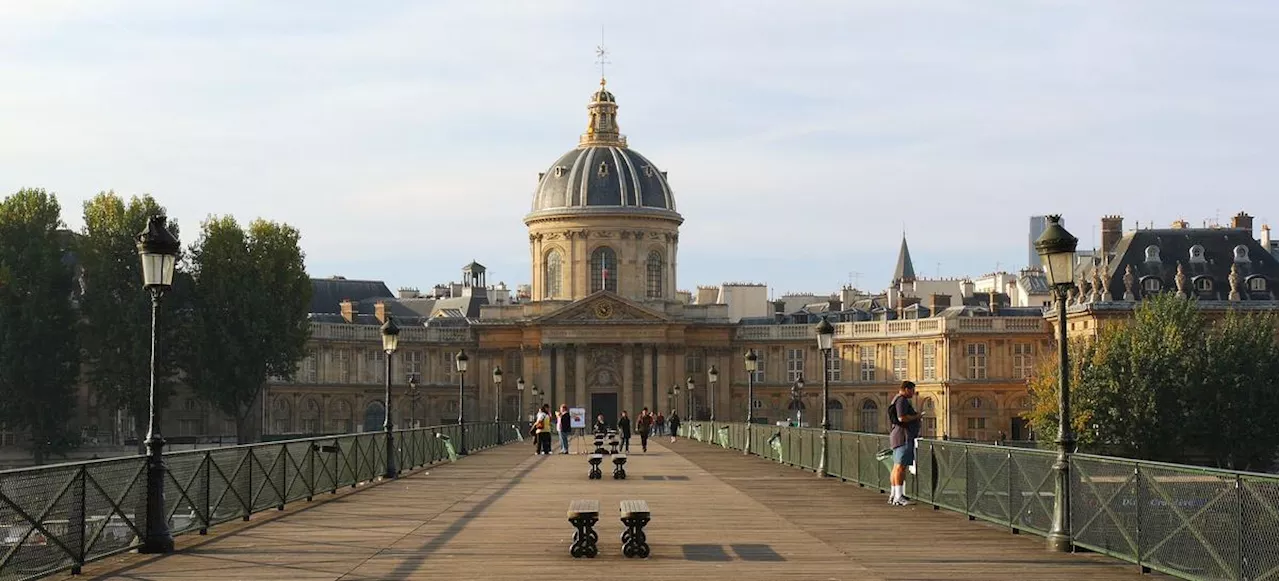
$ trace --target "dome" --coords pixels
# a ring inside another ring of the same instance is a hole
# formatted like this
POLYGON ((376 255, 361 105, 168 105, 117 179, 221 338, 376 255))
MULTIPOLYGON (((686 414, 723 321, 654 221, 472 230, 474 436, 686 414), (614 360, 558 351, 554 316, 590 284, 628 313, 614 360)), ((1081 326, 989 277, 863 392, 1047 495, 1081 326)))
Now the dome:
POLYGON ((645 157, 628 147, 626 139, 619 131, 616 119, 617 105, 614 95, 607 90, 602 78, 600 88, 592 94, 588 107, 589 119, 587 130, 580 138, 578 147, 564 154, 545 172, 540 174, 531 213, 575 211, 617 211, 630 208, 640 212, 662 212, 674 214, 676 210, 673 195, 667 181, 667 176, 645 157))
POLYGON ((676 211, 674 198, 668 185, 665 173, 657 169, 655 165, 639 153, 625 147, 613 146, 590 146, 577 148, 564 154, 541 176, 535 196, 532 211, 594 207, 629 207, 676 211))

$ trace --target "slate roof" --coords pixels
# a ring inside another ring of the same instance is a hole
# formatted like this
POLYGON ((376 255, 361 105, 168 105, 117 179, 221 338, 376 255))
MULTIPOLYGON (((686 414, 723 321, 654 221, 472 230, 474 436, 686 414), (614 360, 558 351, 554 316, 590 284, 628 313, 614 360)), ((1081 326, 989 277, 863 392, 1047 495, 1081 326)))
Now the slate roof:
POLYGON ((322 279, 312 278, 312 297, 310 313, 341 313, 340 301, 347 299, 357 303, 374 298, 391 298, 395 296, 382 281, 351 280, 340 278, 326 278, 322 279))
MULTIPOLYGON (((1241 281, 1240 288, 1243 299, 1276 299, 1279 264, 1275 257, 1253 238, 1250 230, 1231 228, 1139 229, 1124 235, 1110 251, 1110 261, 1106 273, 1110 278, 1105 282, 1113 300, 1122 300, 1125 292, 1124 274, 1127 266, 1132 266, 1135 278, 1134 290, 1140 297, 1143 293, 1143 280, 1150 278, 1160 279, 1162 291, 1177 291, 1176 280, 1178 265, 1182 264, 1187 280, 1186 287, 1188 292, 1204 300, 1227 300, 1230 290, 1229 276, 1233 264, 1237 266, 1241 281), (1267 281, 1265 291, 1250 293, 1247 280, 1260 276, 1267 281), (1211 281, 1212 291, 1195 291, 1194 281, 1202 277, 1211 281), (1192 261, 1192 249, 1197 246, 1203 249, 1203 260, 1192 261), (1158 249, 1152 259, 1148 261, 1148 248, 1158 249), (1236 260, 1237 247, 1243 247, 1243 256, 1236 260)), ((1094 264, 1086 262, 1077 267, 1077 276, 1091 283, 1094 264)))
POLYGON ((541 176, 534 198, 532 212, 547 210, 601 206, 643 208, 676 211, 675 202, 665 174, 641 154, 625 147, 609 146, 587 146, 573 149, 563 155, 541 176))
POLYGON ((901 244, 900 250, 892 281, 895 283, 902 281, 908 281, 915 280, 916 276, 914 272, 914 267, 909 252, 906 239, 904 234, 901 244))

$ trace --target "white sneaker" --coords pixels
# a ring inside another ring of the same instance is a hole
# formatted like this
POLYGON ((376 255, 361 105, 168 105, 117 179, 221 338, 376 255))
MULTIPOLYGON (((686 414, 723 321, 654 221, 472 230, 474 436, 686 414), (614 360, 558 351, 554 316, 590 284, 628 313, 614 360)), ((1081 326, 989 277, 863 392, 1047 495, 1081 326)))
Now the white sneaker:
POLYGON ((909 506, 915 504, 904 497, 900 498, 896 499, 891 503, 894 506, 909 506))

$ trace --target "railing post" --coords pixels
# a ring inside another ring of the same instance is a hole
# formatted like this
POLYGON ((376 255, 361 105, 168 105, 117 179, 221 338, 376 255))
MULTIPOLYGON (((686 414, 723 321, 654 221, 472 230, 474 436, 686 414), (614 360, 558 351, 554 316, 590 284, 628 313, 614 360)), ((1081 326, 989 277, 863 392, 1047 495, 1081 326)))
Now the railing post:
POLYGON ((1144 551, 1143 538, 1143 525, 1142 518, 1145 501, 1144 496, 1145 487, 1143 485, 1140 464, 1134 464, 1135 509, 1136 509, 1135 526, 1135 562, 1139 567, 1141 573, 1147 573, 1151 570, 1142 564, 1144 551))
POLYGON ((930 472, 930 483, 931 499, 933 510, 942 510, 937 503, 938 493, 938 465, 935 446, 930 443, 930 449, 929 460, 931 469, 930 472))
POLYGON ((314 462, 318 446, 313 440, 308 446, 307 468, 308 474, 308 494, 306 498, 308 502, 312 501, 315 491, 315 469, 314 462))
POLYGON ((1245 534, 1245 530, 1244 521, 1245 517, 1244 498, 1244 493, 1241 476, 1237 474, 1234 480, 1237 514, 1236 530, 1237 536, 1237 570, 1236 579, 1242 580, 1252 578, 1246 571, 1246 561, 1244 540, 1245 534))
POLYGON ((86 515, 87 511, 86 500, 86 481, 87 475, 85 465, 82 464, 77 471, 75 497, 69 528, 75 530, 77 535, 77 541, 75 545, 78 553, 74 556, 74 563, 71 569, 71 573, 77 575, 81 573, 82 567, 85 562, 87 550, 86 543, 86 515))
POLYGON ((1007 501, 1008 505, 1007 512, 1011 534, 1019 534, 1019 529, 1014 525, 1016 518, 1015 512, 1014 491, 1014 458, 1013 454, 1010 450, 1007 454, 1007 463, 1006 468, 1008 477, 1007 480, 1007 501))
POLYGON ((971 510, 973 490, 973 476, 971 468, 969 449, 967 445, 963 448, 964 452, 963 457, 964 462, 965 484, 965 497, 964 501, 965 505, 965 514, 968 520, 972 521, 976 520, 971 510))
MULTIPOLYGON (((275 460, 280 466, 281 477, 278 485, 271 488, 276 491, 278 498, 277 511, 283 511, 288 493, 288 467, 290 462, 288 446, 282 443, 280 446, 280 450, 275 460)), ((267 480, 270 481, 270 475, 267 480)))
POLYGON ((252 513, 253 501, 253 482, 252 478, 253 470, 254 456, 252 447, 246 447, 245 454, 244 464, 247 470, 246 479, 247 483, 245 493, 242 497, 242 507, 244 511, 242 518, 243 522, 248 522, 252 513))
POLYGON ((213 468, 211 452, 205 451, 202 465, 204 472, 204 482, 202 498, 204 511, 202 515, 203 525, 197 533, 201 535, 206 535, 212 519, 211 495, 210 491, 211 483, 211 473, 213 468))

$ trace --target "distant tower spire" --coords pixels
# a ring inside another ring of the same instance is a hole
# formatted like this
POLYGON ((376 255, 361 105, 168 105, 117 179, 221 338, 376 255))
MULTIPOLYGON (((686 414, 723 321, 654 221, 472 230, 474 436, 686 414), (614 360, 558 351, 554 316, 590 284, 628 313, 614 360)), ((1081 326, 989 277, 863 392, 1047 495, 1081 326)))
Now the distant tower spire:
POLYGON ((902 238, 898 260, 896 265, 892 282, 895 284, 902 282, 912 282, 916 280, 913 263, 909 253, 905 233, 902 238))

